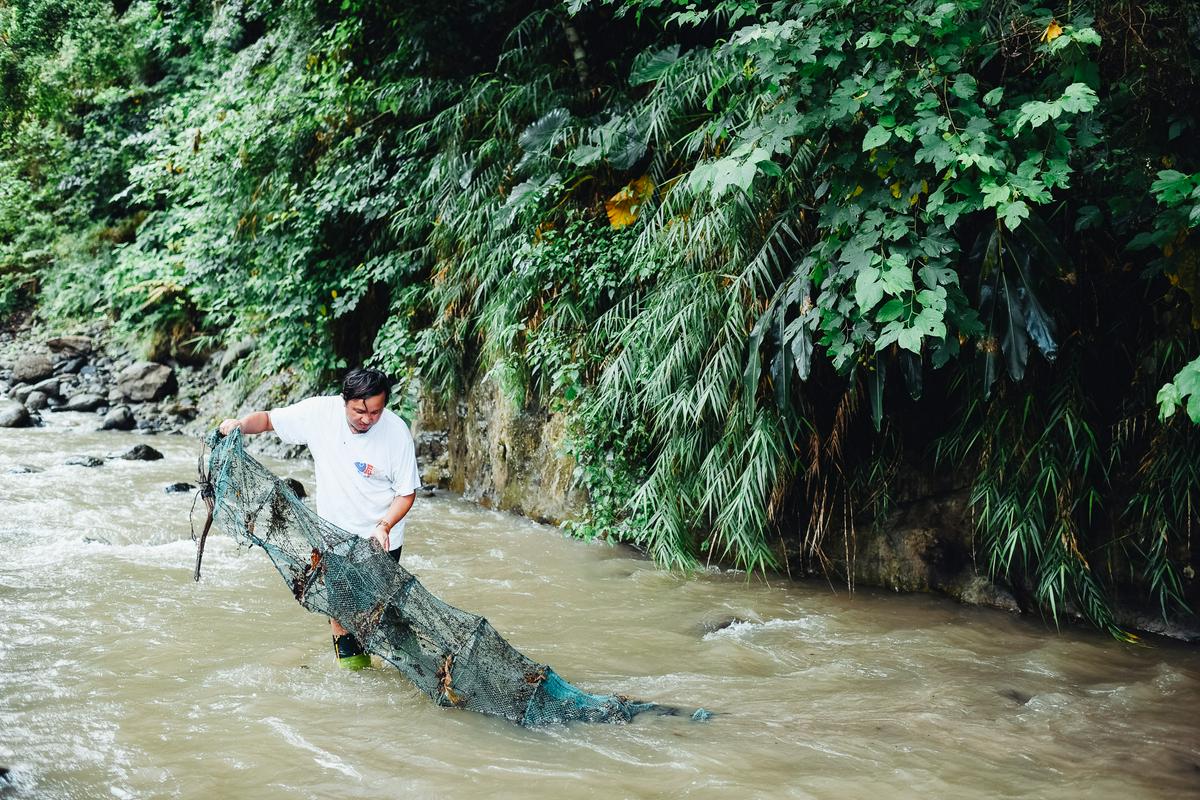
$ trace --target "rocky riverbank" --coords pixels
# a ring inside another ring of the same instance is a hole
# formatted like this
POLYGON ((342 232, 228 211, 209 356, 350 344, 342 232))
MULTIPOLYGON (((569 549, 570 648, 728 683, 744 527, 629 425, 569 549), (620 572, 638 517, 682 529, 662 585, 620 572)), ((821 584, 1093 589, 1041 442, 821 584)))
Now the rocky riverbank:
POLYGON ((103 328, 95 327, 82 333, 60 334, 36 328, 0 333, 0 427, 22 427, 42 424, 45 415, 63 411, 94 413, 99 430, 134 430, 148 433, 180 432, 199 415, 198 400, 216 384, 211 370, 147 361, 108 340, 103 328))

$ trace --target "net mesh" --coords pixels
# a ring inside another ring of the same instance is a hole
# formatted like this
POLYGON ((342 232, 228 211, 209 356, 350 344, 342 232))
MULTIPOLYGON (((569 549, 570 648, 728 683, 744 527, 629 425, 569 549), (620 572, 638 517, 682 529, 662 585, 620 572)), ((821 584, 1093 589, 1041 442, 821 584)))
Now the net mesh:
POLYGON ((455 608, 433 595, 411 574, 370 541, 351 534, 323 520, 297 498, 287 484, 246 453, 240 431, 223 438, 215 433, 207 440, 211 450, 206 469, 202 459, 202 486, 217 526, 240 543, 262 547, 302 607, 338 620, 367 650, 391 664, 439 705, 457 707, 504 718, 528 727, 557 723, 626 721, 658 705, 631 701, 619 695, 596 695, 583 692, 558 676, 549 666, 532 660, 508 643, 484 617, 455 608))

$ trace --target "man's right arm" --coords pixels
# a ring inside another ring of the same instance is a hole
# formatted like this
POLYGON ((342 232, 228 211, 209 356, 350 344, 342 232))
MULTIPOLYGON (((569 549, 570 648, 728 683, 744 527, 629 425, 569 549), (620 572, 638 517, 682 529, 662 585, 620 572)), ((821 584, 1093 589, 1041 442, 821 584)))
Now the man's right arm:
POLYGON ((254 411, 241 418, 232 418, 222 421, 219 426, 219 430, 222 435, 228 435, 235 429, 240 429, 244 436, 274 430, 270 416, 267 411, 254 411))

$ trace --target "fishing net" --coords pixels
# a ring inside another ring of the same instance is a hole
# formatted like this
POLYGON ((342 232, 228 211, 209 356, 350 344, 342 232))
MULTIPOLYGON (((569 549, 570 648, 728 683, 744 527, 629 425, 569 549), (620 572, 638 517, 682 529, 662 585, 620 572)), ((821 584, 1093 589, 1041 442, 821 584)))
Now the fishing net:
MULTIPOLYGON (((457 609, 431 594, 420 581, 369 540, 350 534, 320 518, 296 497, 287 484, 246 453, 240 431, 225 437, 212 433, 207 443, 212 450, 206 466, 201 458, 202 495, 209 506, 210 520, 240 543, 263 548, 299 603, 307 609, 336 619, 360 640, 365 650, 389 662, 439 705, 463 708, 504 718, 528 727, 557 723, 626 721, 658 705, 630 701, 618 695, 589 695, 562 679, 547 665, 535 662, 510 645, 483 617, 457 609)), ((207 525, 199 541, 195 576, 198 581, 207 525)))

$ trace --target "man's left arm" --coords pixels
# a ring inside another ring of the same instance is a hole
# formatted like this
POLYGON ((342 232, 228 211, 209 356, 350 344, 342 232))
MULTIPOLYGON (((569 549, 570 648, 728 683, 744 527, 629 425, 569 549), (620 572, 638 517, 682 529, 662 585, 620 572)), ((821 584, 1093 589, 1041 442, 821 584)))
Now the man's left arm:
POLYGON ((415 492, 409 494, 395 496, 385 513, 377 522, 373 532, 374 537, 385 551, 390 551, 390 529, 405 517, 412 507, 415 497, 415 492))

